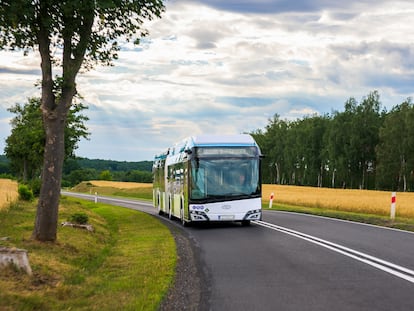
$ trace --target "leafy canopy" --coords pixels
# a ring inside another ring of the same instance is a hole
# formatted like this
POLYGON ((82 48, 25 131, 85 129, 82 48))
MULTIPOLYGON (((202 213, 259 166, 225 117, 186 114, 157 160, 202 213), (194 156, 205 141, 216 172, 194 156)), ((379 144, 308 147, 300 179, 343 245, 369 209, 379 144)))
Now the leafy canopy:
POLYGON ((118 38, 137 44, 140 37, 147 35, 148 31, 142 27, 144 21, 159 17, 165 9, 162 0, 68 0, 59 1, 53 0, 0 0, 0 48, 11 50, 23 49, 26 53, 40 44, 39 40, 44 40, 43 35, 47 32, 50 45, 51 56, 54 63, 60 65, 70 65, 75 64, 79 66, 83 63, 85 68, 89 68, 99 62, 110 66, 112 59, 117 59, 120 48, 117 41, 118 38), (60 60, 56 52, 60 49, 64 49, 63 56, 60 60))
MULTIPOLYGON (((17 104, 7 110, 17 115, 11 121, 12 129, 11 133, 6 140, 5 153, 10 160, 13 168, 24 180, 33 178, 37 175, 39 175, 43 160, 45 140, 45 132, 42 121, 40 107, 41 103, 39 98, 34 97, 29 99, 25 105, 17 104)), ((79 141, 82 138, 88 139, 90 134, 86 128, 85 123, 89 118, 80 113, 84 110, 88 108, 81 103, 75 102, 71 107, 68 113, 67 122, 65 126, 65 158, 73 157, 79 141)))

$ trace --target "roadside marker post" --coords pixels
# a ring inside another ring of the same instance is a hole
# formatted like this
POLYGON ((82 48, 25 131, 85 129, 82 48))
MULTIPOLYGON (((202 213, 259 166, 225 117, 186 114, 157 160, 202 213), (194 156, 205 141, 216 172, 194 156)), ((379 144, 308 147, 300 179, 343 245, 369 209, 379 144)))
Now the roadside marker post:
POLYGON ((396 207, 396 192, 392 192, 391 201, 391 208, 390 213, 390 217, 393 221, 395 219, 396 207))
POLYGON ((95 192, 95 195, 94 202, 97 203, 98 197, 97 196, 97 192, 95 192))
POLYGON ((269 203, 269 209, 273 208, 272 207, 273 200, 274 196, 274 193, 271 193, 269 203))

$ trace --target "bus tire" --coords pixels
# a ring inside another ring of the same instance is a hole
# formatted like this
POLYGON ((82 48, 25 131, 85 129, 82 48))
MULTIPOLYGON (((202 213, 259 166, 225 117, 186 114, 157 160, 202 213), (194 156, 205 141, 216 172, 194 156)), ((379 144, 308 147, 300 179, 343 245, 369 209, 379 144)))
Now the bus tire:
POLYGON ((173 219, 172 214, 172 199, 170 196, 169 201, 169 206, 168 213, 168 217, 171 221, 172 217, 173 219))
POLYGON ((164 213, 161 208, 161 202, 160 195, 158 192, 157 199, 157 203, 158 215, 163 215, 164 213))
POLYGON ((168 217, 171 221, 172 217, 172 211, 171 206, 169 209, 168 217))
POLYGON ((250 220, 242 220, 241 225, 244 226, 249 226, 251 222, 250 220))
POLYGON ((180 217, 181 223, 183 227, 187 227, 189 224, 190 223, 186 221, 184 217, 184 212, 183 208, 181 208, 180 215, 180 217))

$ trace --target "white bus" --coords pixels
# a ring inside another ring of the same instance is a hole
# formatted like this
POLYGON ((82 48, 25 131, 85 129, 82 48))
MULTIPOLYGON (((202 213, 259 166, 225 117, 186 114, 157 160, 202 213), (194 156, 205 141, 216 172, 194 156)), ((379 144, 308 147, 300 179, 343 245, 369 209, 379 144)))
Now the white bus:
POLYGON ((219 136, 206 135, 189 137, 163 153, 155 157, 153 164, 153 199, 154 207, 158 209, 159 214, 166 214, 170 218, 179 218, 184 226, 192 222, 220 221, 237 221, 249 226, 251 220, 261 220, 262 215, 261 206, 261 151, 254 139, 249 135, 219 136))

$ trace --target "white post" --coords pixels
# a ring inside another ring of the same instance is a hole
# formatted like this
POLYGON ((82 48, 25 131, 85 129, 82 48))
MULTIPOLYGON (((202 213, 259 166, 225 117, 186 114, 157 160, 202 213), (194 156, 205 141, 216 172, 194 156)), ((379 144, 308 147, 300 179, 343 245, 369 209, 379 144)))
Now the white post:
POLYGON ((98 200, 97 193, 96 191, 95 194, 94 202, 97 203, 98 200))
POLYGON ((269 205, 269 209, 273 208, 272 207, 273 200, 274 196, 274 193, 271 193, 270 198, 269 205))
POLYGON ((396 205, 396 192, 392 192, 391 203, 390 217, 393 221, 395 219, 396 205))

